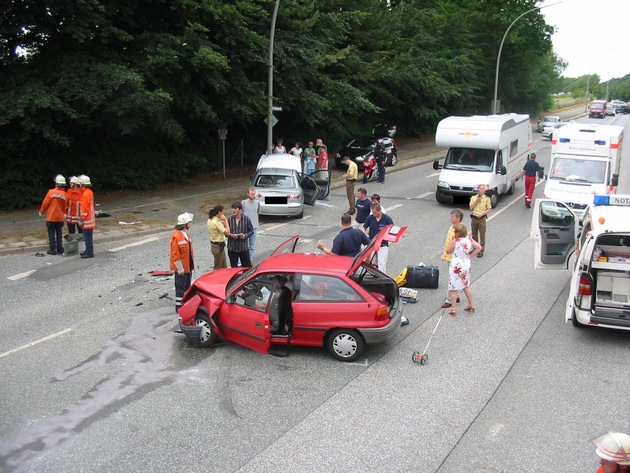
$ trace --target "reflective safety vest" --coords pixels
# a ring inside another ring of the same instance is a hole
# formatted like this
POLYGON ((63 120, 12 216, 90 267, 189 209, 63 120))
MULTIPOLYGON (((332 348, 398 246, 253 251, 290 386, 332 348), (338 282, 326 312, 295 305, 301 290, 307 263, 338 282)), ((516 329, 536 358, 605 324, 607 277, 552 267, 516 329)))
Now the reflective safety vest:
POLYGON ((72 224, 77 224, 80 218, 80 202, 81 194, 78 187, 72 187, 67 190, 67 200, 66 219, 67 223, 72 224))
POLYGON ((64 222, 65 218, 65 213, 67 202, 67 196, 66 191, 62 188, 56 187, 49 190, 40 207, 40 213, 42 214, 46 211, 46 221, 51 222, 64 222))
POLYGON ((175 261, 181 261, 184 268, 184 273, 190 273, 194 267, 192 241, 190 235, 187 230, 176 230, 171 234, 170 247, 170 269, 177 272, 177 268, 175 265, 175 261))
POLYGON ((85 230, 94 229, 96 225, 95 224, 95 212, 93 191, 89 188, 85 188, 81 196, 80 205, 80 217, 84 222, 82 228, 85 230))

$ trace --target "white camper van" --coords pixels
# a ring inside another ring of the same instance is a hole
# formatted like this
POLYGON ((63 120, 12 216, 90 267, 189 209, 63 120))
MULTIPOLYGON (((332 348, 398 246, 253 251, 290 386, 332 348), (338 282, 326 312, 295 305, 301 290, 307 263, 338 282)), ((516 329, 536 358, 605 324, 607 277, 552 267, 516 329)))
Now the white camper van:
POLYGON ((436 160, 432 168, 441 170, 436 191, 436 200, 440 203, 452 204, 454 197, 469 197, 477 193, 478 186, 483 184, 488 186, 487 194, 491 200, 493 209, 497 204, 498 196, 505 193, 513 194, 515 183, 522 176, 522 169, 528 157, 533 144, 530 120, 529 115, 519 114, 503 114, 499 115, 461 117, 455 116, 444 118, 438 125, 436 133, 436 145, 449 148, 443 166, 436 160))
POLYGON ((592 202, 593 194, 608 194, 616 192, 620 167, 621 153, 625 128, 620 126, 572 123, 556 131, 552 138, 551 163, 543 194, 545 198, 566 203, 581 219, 588 204, 592 202))

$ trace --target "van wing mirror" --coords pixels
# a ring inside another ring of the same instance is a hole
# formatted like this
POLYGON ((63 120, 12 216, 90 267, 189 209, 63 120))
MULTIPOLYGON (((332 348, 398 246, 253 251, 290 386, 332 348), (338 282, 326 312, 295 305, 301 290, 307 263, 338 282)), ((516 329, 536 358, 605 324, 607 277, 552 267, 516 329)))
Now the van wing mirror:
POLYGON ((507 174, 507 170, 505 166, 501 166, 499 169, 499 173, 502 175, 506 175, 507 174))
POLYGON ((619 178, 618 174, 613 174, 610 185, 613 187, 617 187, 618 185, 618 178, 619 178))
POLYGON ((435 160, 433 163, 433 168, 434 170, 438 170, 441 169, 442 166, 440 166, 439 161, 440 160, 435 160))
POLYGON ((543 179, 545 178, 544 173, 544 167, 540 166, 538 172, 538 177, 539 179, 543 179))

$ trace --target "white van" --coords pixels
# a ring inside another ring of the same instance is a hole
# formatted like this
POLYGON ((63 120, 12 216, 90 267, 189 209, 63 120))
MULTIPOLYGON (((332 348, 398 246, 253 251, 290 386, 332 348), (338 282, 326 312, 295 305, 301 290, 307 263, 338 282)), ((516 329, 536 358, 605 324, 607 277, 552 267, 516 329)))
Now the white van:
POLYGON ((581 231, 578 216, 565 203, 546 199, 539 199, 535 201, 530 232, 530 237, 535 241, 534 264, 536 269, 567 269, 572 254, 576 254, 565 311, 566 321, 571 320, 575 327, 592 326, 630 330, 630 195, 594 195, 586 208, 581 231))
POLYGON ((543 193, 544 198, 565 202, 582 219, 587 205, 591 203, 594 194, 608 194, 616 192, 620 167, 621 151, 625 129, 621 126, 573 123, 563 127, 555 132, 552 139, 551 164, 543 193))
POLYGON ((478 186, 482 184, 488 186, 487 194, 491 200, 493 209, 497 204, 499 194, 513 194, 516 181, 522 177, 522 169, 530 153, 533 143, 530 119, 528 115, 520 114, 503 114, 499 115, 462 117, 454 116, 445 118, 438 124, 435 141, 436 145, 449 148, 443 166, 436 160, 433 165, 434 169, 441 170, 436 191, 436 200, 440 203, 452 204, 455 197, 469 197, 477 193, 478 186))

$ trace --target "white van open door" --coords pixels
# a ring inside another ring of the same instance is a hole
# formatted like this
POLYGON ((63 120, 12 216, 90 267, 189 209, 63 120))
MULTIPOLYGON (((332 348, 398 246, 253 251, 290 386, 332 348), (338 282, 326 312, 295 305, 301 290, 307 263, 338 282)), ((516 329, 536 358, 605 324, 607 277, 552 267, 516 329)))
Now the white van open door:
POLYGON ((530 236, 535 242, 534 263, 535 269, 567 269, 569 259, 576 247, 579 231, 579 219, 568 206, 563 203, 547 199, 536 199, 533 209, 532 221, 530 231, 530 236))

